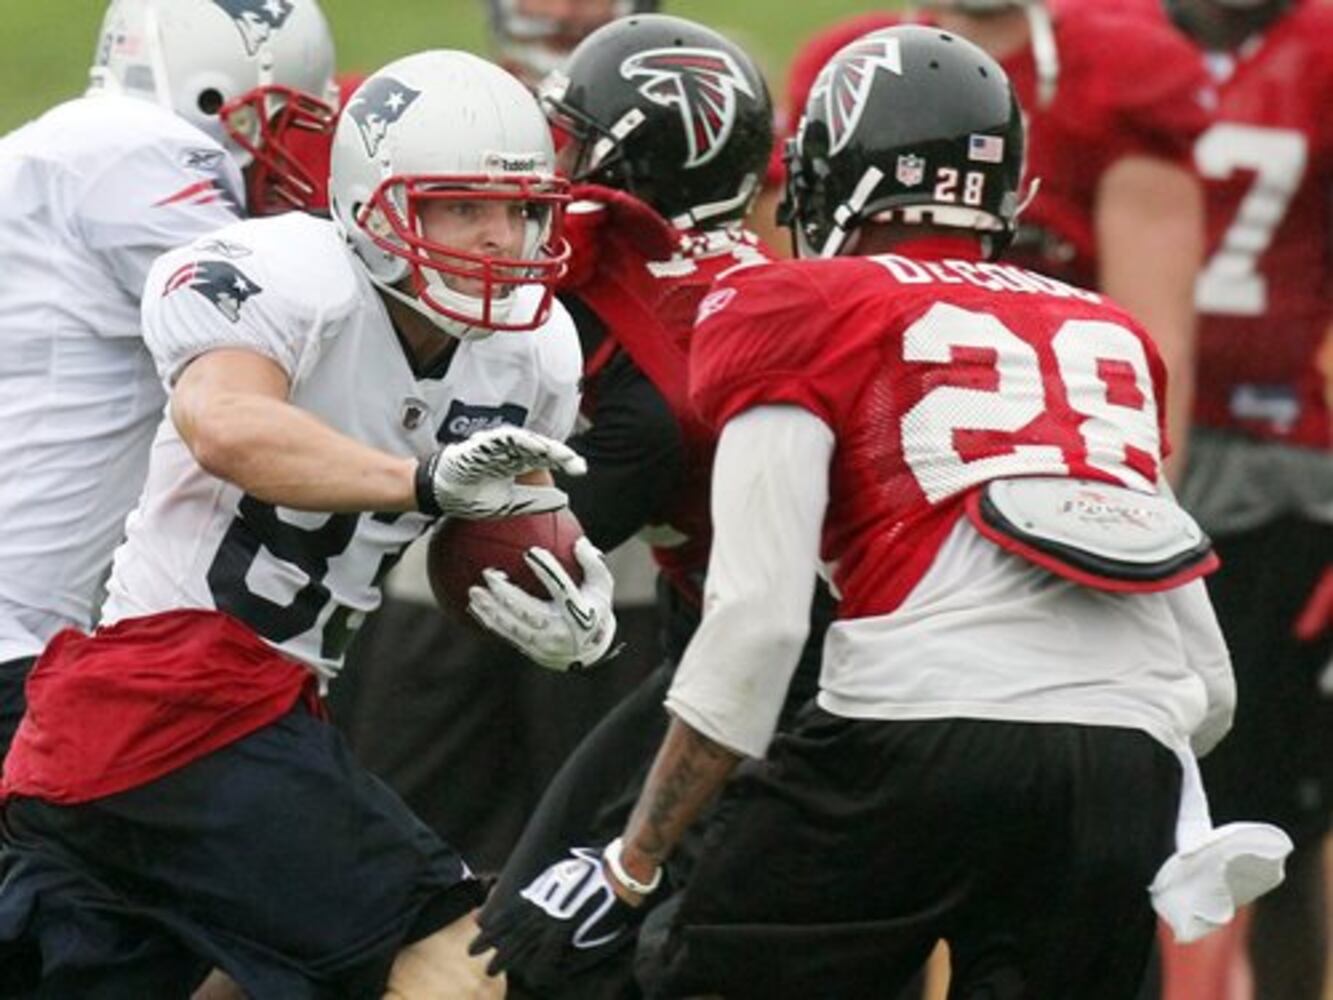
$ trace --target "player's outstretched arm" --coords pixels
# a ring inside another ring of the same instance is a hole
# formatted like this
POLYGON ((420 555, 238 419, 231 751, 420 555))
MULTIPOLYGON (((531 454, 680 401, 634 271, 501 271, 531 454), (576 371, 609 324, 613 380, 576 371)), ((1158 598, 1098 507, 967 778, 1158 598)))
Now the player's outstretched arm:
POLYGON ((620 897, 633 905, 642 901, 642 894, 635 891, 634 884, 652 884, 660 867, 674 850, 690 827, 721 790, 743 757, 694 729, 680 718, 674 717, 622 837, 618 852, 619 871, 613 871, 612 885, 620 897))
POLYGON ((281 366, 263 355, 245 349, 219 349, 200 356, 186 367, 173 390, 170 409, 174 425, 197 462, 211 474, 232 483, 261 500, 294 509, 334 512, 370 510, 405 511, 417 509, 414 484, 417 463, 413 458, 388 454, 341 434, 288 401, 289 381, 281 366))
POLYGON ((288 401, 289 382, 280 365, 260 353, 243 349, 216 349, 189 363, 175 385, 171 403, 172 422, 196 460, 206 471, 267 502, 294 509, 328 512, 424 510, 428 513, 473 517, 492 517, 557 509, 565 504, 565 495, 551 485, 550 467, 578 475, 583 461, 563 444, 519 428, 505 427, 483 432, 421 459, 387 453, 348 437, 288 401))

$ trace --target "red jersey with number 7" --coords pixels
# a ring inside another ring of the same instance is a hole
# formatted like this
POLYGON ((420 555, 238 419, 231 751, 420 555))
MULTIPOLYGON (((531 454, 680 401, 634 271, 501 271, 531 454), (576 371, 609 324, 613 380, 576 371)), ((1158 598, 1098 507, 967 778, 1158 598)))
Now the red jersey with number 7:
POLYGON ((960 515, 967 495, 993 479, 1041 475, 1084 478, 1154 493, 1166 447, 1163 428, 1165 369, 1149 337, 1127 313, 1102 296, 1014 266, 980 261, 970 240, 918 241, 891 255, 783 262, 740 269, 720 279, 701 306, 691 357, 691 394, 703 418, 718 427, 745 409, 763 405, 796 405, 811 411, 832 428, 837 438, 821 552, 842 595, 840 618, 888 614, 912 591, 960 515))
POLYGON ((1217 122, 1196 144, 1196 164, 1206 183, 1209 228, 1208 259, 1196 289, 1200 317, 1196 411, 1198 422, 1301 446, 1327 448, 1331 442, 1327 384, 1333 365, 1326 342, 1333 308, 1333 7, 1304 3, 1233 56, 1213 58, 1221 99, 1217 122))
MULTIPOLYGON (((1207 257, 1197 287, 1199 330, 1195 419, 1198 423, 1302 447, 1327 448, 1331 445, 1329 395, 1333 380, 1333 341, 1328 335, 1333 315, 1333 53, 1333 6, 1319 0, 1299 0, 1288 13, 1230 53, 1211 53, 1206 57, 1221 99, 1214 123, 1195 143, 1195 163, 1206 184, 1208 228, 1207 257)), ((1152 22, 1169 23, 1159 0, 1113 0, 1117 8, 1152 22)))

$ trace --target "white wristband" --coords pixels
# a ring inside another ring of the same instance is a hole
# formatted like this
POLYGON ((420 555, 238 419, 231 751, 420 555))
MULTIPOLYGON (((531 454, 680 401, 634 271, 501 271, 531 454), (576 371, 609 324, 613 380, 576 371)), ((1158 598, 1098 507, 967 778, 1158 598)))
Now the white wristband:
POLYGON ((604 859, 614 878, 625 887, 637 894, 646 897, 658 890, 662 880, 663 872, 661 865, 656 868, 650 882, 644 883, 634 878, 624 869, 621 858, 623 847, 622 837, 617 837, 604 848, 604 859))

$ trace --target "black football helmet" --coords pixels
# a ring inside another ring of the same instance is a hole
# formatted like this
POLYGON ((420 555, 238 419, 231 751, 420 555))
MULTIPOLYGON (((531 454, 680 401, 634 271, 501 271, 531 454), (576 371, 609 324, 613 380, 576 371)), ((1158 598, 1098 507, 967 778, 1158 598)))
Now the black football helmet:
POLYGON ((814 84, 795 137, 787 143, 787 192, 779 211, 779 222, 792 228, 797 255, 831 257, 850 249, 847 238, 866 221, 932 225, 976 231, 987 237, 994 257, 1011 239, 1020 204, 1019 193, 1024 157, 1024 128, 1019 106, 1003 69, 981 49, 958 36, 931 27, 905 25, 872 32, 845 46, 827 63, 814 84))
POLYGON ((577 157, 569 169, 570 180, 596 183, 630 192, 680 229, 711 228, 745 216, 763 177, 773 141, 772 107, 765 81, 748 54, 713 29, 676 17, 650 14, 619 19, 595 31, 576 48, 565 70, 550 75, 538 92, 549 119, 576 144, 577 157))
POLYGON ((1261 31, 1290 8, 1291 0, 1163 0, 1167 13, 1180 29, 1206 46, 1223 49, 1238 45, 1251 35, 1261 31))

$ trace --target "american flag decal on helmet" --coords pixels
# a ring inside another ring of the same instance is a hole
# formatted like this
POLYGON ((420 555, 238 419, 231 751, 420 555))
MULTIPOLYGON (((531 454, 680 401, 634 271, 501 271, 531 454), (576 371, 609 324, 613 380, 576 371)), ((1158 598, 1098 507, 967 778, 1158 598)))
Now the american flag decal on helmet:
POLYGON ((824 117, 830 131, 830 154, 835 155, 843 149, 854 133, 864 111, 877 71, 882 70, 901 76, 903 72, 899 40, 895 38, 875 38, 871 37, 851 44, 822 70, 812 90, 811 101, 824 101, 824 117))
POLYGON ((754 85, 745 76, 731 55, 721 50, 683 47, 650 50, 637 53, 625 60, 620 67, 621 76, 629 81, 640 80, 639 92, 650 101, 664 107, 675 107, 680 113, 687 140, 688 155, 684 165, 687 169, 701 166, 713 160, 725 146, 735 124, 739 94, 757 100, 754 85))

